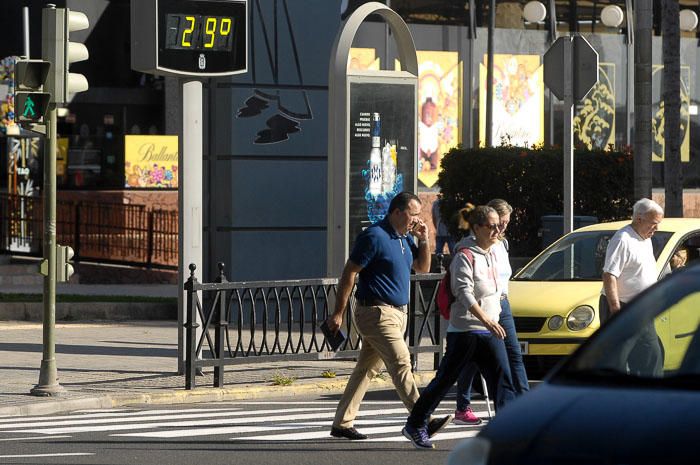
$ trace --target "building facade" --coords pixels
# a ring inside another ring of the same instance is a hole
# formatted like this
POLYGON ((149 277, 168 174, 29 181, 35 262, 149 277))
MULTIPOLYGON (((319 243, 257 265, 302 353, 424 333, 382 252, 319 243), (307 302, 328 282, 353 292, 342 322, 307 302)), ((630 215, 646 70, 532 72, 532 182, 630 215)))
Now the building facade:
MULTIPOLYGON (((321 277, 326 275, 326 212, 327 168, 328 152, 328 72, 331 47, 345 17, 363 2, 350 0, 249 0, 249 62, 246 75, 205 80, 204 209, 205 280, 216 276, 216 262, 225 262, 230 280, 246 280, 321 277)), ((599 54, 599 84, 575 107, 575 143, 593 148, 633 144, 633 53, 627 21, 613 28, 600 22, 600 12, 607 5, 618 5, 625 14, 631 2, 542 2, 548 9, 544 22, 528 22, 523 18, 524 2, 393 0, 390 4, 409 24, 419 57, 419 99, 416 111, 419 120, 418 191, 428 204, 435 198, 440 156, 455 145, 474 146, 484 143, 486 131, 486 76, 489 5, 495 2, 493 144, 562 144, 562 102, 552 96, 543 82, 542 57, 558 33, 578 32, 585 36, 599 54)), ((176 190, 129 185, 125 137, 136 135, 176 135, 181 133, 180 80, 173 78, 158 78, 131 71, 129 55, 129 0, 65 0, 62 5, 89 14, 92 29, 81 32, 92 56, 74 68, 88 77, 90 90, 75 96, 59 126, 59 134, 67 140, 67 157, 61 196, 101 195, 176 207, 176 190)), ((686 193, 691 197, 700 187, 700 162, 698 158, 698 40, 694 32, 686 32, 681 39, 681 153, 686 193)), ((361 69, 394 69, 396 47, 385 23, 369 20, 358 33, 349 65, 361 69)), ((652 82, 654 187, 663 187, 663 65, 659 12, 655 11, 652 82)), ((0 56, 21 55, 20 5, 32 8, 32 25, 39 25, 42 2, 26 0, 11 8, 0 22, 13 39, 0 48, 0 56)), ((39 56, 38 26, 32 26, 32 55, 39 56)), ((698 9, 698 2, 681 1, 681 8, 698 9)), ((686 200, 686 212, 699 207, 686 200)))

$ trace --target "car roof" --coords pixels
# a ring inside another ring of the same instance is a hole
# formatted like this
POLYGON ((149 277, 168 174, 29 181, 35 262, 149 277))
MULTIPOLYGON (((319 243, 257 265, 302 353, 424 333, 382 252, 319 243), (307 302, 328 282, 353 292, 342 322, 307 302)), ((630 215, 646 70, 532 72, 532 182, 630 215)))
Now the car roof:
MULTIPOLYGON (((659 231, 665 231, 677 233, 685 233, 700 229, 700 218, 664 218, 658 228, 659 231)), ((623 221, 619 221, 599 223, 583 227, 576 230, 577 231, 600 231, 617 230, 631 223, 629 219, 623 221)))

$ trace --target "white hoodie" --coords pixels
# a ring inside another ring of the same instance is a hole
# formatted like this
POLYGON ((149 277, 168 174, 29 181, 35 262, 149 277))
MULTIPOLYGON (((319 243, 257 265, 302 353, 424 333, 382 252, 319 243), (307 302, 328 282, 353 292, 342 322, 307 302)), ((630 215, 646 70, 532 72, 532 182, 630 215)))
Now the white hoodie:
POLYGON ((456 298, 450 309, 450 325, 454 331, 489 331, 468 309, 477 302, 491 320, 498 322, 501 309, 500 304, 500 297, 501 291, 498 281, 498 274, 496 268, 496 260, 493 247, 486 251, 479 247, 473 236, 460 240, 455 248, 455 255, 450 265, 451 281, 451 289, 456 298))

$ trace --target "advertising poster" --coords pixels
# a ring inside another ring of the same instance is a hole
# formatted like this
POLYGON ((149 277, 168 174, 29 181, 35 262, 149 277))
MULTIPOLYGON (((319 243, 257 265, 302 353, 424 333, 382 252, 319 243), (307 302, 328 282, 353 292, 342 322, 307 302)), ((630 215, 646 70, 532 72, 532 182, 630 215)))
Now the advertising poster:
POLYGON ((591 150, 602 150, 615 145, 615 63, 599 63, 599 80, 589 92, 584 99, 576 104, 575 115, 573 122, 573 128, 577 142, 591 150))
POLYGON ((417 55, 419 67, 418 90, 418 181, 424 186, 430 188, 436 184, 440 167, 440 162, 444 154, 460 142, 461 127, 460 118, 461 86, 460 65, 457 52, 429 51, 418 51, 417 55))
POLYGON ((178 136, 125 135, 125 188, 178 188, 178 136))
MULTIPOLYGON (((663 162, 665 150, 664 121, 663 88, 663 65, 653 65, 652 72, 652 162, 663 162)), ((690 100, 690 68, 686 65, 682 65, 680 76, 681 81, 680 86, 681 97, 680 120, 680 134, 681 140, 680 153, 682 162, 689 162, 690 158, 689 138, 690 126, 690 114, 689 110, 690 100)))
POLYGON ((358 233, 368 226, 384 218, 391 200, 398 193, 405 190, 413 190, 415 167, 415 126, 416 110, 415 87, 412 83, 372 83, 350 82, 349 142, 350 160, 349 189, 349 235, 351 244, 358 233))
POLYGON ((8 137, 7 140, 8 154, 7 165, 7 179, 8 193, 13 195, 28 196, 38 196, 43 185, 43 156, 44 146, 43 139, 39 137, 22 138, 8 137))
POLYGON ((376 57, 376 50, 373 48, 353 48, 350 49, 350 55, 348 61, 348 71, 356 70, 360 71, 373 70, 380 70, 380 59, 376 57))
POLYGON ((14 65, 17 57, 11 56, 0 59, 0 133, 15 134, 19 134, 19 128, 16 124, 14 118, 14 65))
MULTIPOLYGON (((524 55, 494 54, 493 113, 492 140, 494 145, 510 145, 527 147, 544 143, 544 96, 543 67, 540 63, 541 57, 537 55, 524 55)), ((486 130, 486 96, 487 54, 480 65, 479 110, 479 146, 485 146, 486 130)))

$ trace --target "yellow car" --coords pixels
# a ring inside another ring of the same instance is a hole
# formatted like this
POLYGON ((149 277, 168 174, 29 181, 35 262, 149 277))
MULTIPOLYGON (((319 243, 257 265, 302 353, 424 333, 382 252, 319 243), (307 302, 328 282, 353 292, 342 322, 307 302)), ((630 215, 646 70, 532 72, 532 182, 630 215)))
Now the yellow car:
MULTIPOLYGON (((548 247, 514 275, 509 285, 509 298, 517 332, 526 366, 529 374, 546 372, 562 358, 570 353, 600 327, 598 303, 602 287, 602 271, 607 243, 614 233, 631 221, 620 221, 587 226, 576 230, 564 236, 548 247)), ((684 247, 687 251, 687 264, 700 259, 700 219, 681 218, 667 218, 662 221, 652 240, 660 278, 671 272, 670 258, 678 250, 684 247)), ((664 346, 671 347, 669 339, 670 333, 664 322, 657 321, 657 330, 664 346)))

